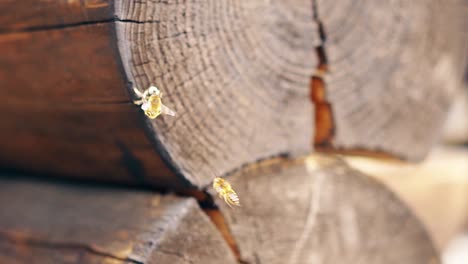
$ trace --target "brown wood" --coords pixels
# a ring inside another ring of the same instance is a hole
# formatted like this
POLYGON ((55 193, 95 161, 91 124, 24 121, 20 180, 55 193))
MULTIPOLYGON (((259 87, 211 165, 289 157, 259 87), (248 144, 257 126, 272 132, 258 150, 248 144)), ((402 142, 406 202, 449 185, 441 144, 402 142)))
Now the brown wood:
MULTIPOLYGON (((372 155, 376 153, 413 161, 422 159, 438 137, 449 107, 455 96, 454 92, 460 84, 463 59, 462 51, 463 37, 460 24, 456 12, 461 10, 461 1, 429 1, 423 0, 402 2, 376 1, 362 1, 358 3, 351 0, 317 0, 315 12, 317 22, 321 24, 323 30, 321 48, 324 53, 317 56, 324 57, 327 68, 324 78, 326 98, 323 100, 331 105, 331 114, 327 113, 327 108, 318 108, 322 113, 316 114, 317 131, 325 131, 330 133, 315 138, 316 150, 372 155), (330 122, 333 122, 333 130, 328 129, 330 122), (323 122, 323 116, 331 116, 323 122)), ((316 89, 323 89, 317 85, 316 89)))
POLYGON ((138 1, 108 1, 88 0, 82 1, 5 1, 0 2, 0 95, 2 102, 0 106, 0 166, 41 173, 113 181, 141 183, 161 187, 204 187, 217 175, 221 175, 255 161, 273 156, 304 153, 311 149, 310 138, 313 126, 312 107, 308 99, 308 80, 316 63, 314 48, 318 41, 309 1, 299 0, 292 4, 276 1, 269 3, 262 1, 234 2, 221 0, 176 2, 138 1), (131 87, 135 85, 143 89, 150 84, 158 85, 164 93, 164 103, 178 112, 177 118, 163 117, 151 122, 131 102, 131 87))
POLYGON ((60 1, 7 1, 0 2, 0 95, 2 99, 0 106, 0 166, 41 173, 111 181, 130 182, 170 188, 205 187, 215 176, 224 175, 259 160, 285 155, 296 155, 310 151, 312 136, 320 151, 342 151, 363 154, 369 153, 415 160, 424 155, 438 134, 452 95, 457 66, 455 62, 457 38, 452 34, 452 21, 445 18, 454 4, 438 6, 432 2, 416 1, 407 8, 373 3, 349 6, 351 2, 297 0, 293 2, 256 0, 236 2, 221 0, 175 2, 106 0, 60 1), (164 117, 149 121, 132 102, 132 85, 143 89, 151 84, 159 86, 164 94, 164 103, 179 112, 176 118, 164 117), (318 67, 325 75, 314 81, 323 85, 320 91, 311 91, 317 107, 315 114, 308 96, 311 76, 318 67))
POLYGON ((112 0, 75 0, 61 1, 57 0, 47 1, 25 0, 20 1, 12 0, 2 0, 0 12, 0 32, 23 31, 27 31, 42 30, 50 28, 57 28, 88 23, 95 23, 101 21, 108 21, 113 19, 113 11, 112 0))
POLYGON ((219 200, 219 204, 239 248, 241 258, 249 263, 387 263, 401 263, 416 264, 439 263, 438 255, 424 227, 405 205, 383 185, 373 179, 354 170, 338 159, 321 157, 313 157, 304 162, 279 160, 256 166, 235 174, 228 178, 240 197, 242 207, 232 209, 219 200))
POLYGON ((215 227, 193 199, 139 192, 83 186, 73 186, 2 179, 0 183, 0 241, 0 258, 3 263, 136 263, 142 264, 161 263, 237 263, 232 253, 215 227))
MULTIPOLYGON (((2 143, 0 150, 0 162, 2 167, 15 168, 47 174, 68 175, 77 177, 143 183, 152 182, 159 186, 179 185, 183 181, 176 178, 156 153, 153 146, 145 137, 144 126, 137 108, 130 103, 115 41, 115 25, 111 22, 69 26, 47 24, 50 28, 36 30, 18 29, 18 20, 10 28, 0 34, 0 82, 2 101, 0 105, 0 136, 2 143)), ((56 9, 54 2, 42 2, 36 8, 54 13, 57 20, 76 9, 84 10, 83 6, 71 3, 68 8, 56 9), (51 10, 62 10, 55 13, 51 10)), ((12 10, 13 5, 1 2, 0 10, 12 10)), ((85 16, 76 16, 75 22, 84 20, 85 16)), ((29 21, 27 27, 42 26, 29 21)), ((52 21, 54 16, 43 14, 52 21)))

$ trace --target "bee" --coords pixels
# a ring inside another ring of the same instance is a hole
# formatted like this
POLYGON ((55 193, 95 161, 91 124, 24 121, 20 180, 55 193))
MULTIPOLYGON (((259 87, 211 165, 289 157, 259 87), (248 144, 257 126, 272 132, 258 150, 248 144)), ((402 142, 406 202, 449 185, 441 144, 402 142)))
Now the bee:
POLYGON ((231 208, 234 204, 236 206, 240 206, 240 202, 237 194, 232 188, 229 182, 219 177, 216 177, 213 182, 213 188, 218 194, 220 198, 224 199, 224 200, 231 208))
POLYGON ((162 114, 173 116, 175 116, 176 112, 172 110, 163 104, 161 100, 162 94, 159 89, 155 86, 151 86, 142 93, 137 88, 133 88, 135 93, 139 99, 134 101, 134 104, 141 106, 141 109, 144 111, 145 115, 152 119, 156 118, 162 114))

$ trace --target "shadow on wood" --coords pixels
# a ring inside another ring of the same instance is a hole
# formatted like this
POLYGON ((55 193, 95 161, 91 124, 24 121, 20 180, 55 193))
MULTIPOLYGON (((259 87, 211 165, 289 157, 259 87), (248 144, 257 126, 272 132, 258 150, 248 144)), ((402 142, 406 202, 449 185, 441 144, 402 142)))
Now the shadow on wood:
POLYGON ((0 242, 0 259, 5 263, 168 263, 237 263, 229 248, 213 225, 192 198, 179 198, 172 196, 163 196, 146 192, 134 192, 121 190, 80 186, 82 187, 1 179, 0 184, 0 242))

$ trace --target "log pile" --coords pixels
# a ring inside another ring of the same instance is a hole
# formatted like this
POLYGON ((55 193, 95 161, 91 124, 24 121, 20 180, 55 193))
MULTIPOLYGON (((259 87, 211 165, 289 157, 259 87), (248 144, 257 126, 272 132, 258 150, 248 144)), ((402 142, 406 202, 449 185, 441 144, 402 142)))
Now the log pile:
POLYGON ((438 138, 462 75, 462 37, 458 11, 461 2, 418 1, 388 2, 338 0, 250 1, 207 0, 203 1, 96 0, 60 1, 5 0, 0 3, 0 164, 2 175, 0 179, 0 258, 12 263, 349 263, 438 263, 438 254, 424 226, 407 206, 385 186, 350 167, 334 154, 356 154, 410 161, 422 160, 438 138), (137 97, 134 89, 142 91, 154 84, 163 92, 163 103, 178 112, 175 117, 164 116, 150 120, 133 102, 137 97), (215 177, 226 177, 238 192, 242 206, 233 210, 217 199, 210 185, 215 177), (312 152, 324 152, 320 156, 308 157, 312 152))

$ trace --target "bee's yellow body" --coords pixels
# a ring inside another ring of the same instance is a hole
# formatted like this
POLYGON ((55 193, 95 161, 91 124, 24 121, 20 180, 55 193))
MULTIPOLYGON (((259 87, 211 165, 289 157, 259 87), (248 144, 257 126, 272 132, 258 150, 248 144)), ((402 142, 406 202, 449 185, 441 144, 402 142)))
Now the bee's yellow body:
POLYGON ((170 109, 162 103, 162 94, 156 86, 151 86, 143 92, 141 92, 136 88, 134 88, 135 95, 139 99, 134 101, 135 104, 141 106, 141 108, 144 112, 149 118, 154 119, 163 114, 172 116, 176 115, 175 111, 170 109))
POLYGON ((162 104, 161 101, 161 97, 158 93, 158 95, 152 95, 148 97, 147 101, 144 105, 144 112, 149 118, 154 119, 158 117, 161 113, 161 108, 162 104))
POLYGON ((221 178, 217 177, 218 178, 215 178, 213 182, 213 186, 214 190, 218 193, 219 197, 223 199, 231 208, 233 206, 231 205, 240 206, 240 202, 237 194, 232 188, 230 184, 225 180, 221 178))

